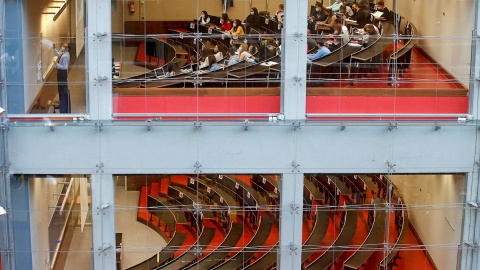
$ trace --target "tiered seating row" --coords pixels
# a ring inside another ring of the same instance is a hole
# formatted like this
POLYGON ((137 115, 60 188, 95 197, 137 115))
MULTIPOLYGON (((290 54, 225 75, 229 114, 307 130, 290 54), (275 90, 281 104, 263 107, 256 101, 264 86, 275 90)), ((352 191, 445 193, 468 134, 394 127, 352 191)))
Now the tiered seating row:
MULTIPOLYGON (((152 227, 158 226, 157 232, 161 231, 160 226, 164 225, 165 231, 170 231, 170 239, 166 247, 150 258, 129 269, 193 269, 199 267, 199 269, 232 269, 243 268, 248 266, 253 269, 263 265, 270 266, 276 262, 276 258, 274 250, 275 246, 264 249, 260 248, 266 243, 265 235, 270 235, 274 226, 278 229, 278 220, 275 213, 268 213, 268 201, 275 201, 268 199, 266 190, 253 188, 253 181, 243 181, 232 175, 217 175, 203 178, 188 177, 187 184, 170 181, 167 194, 159 193, 160 187, 158 183, 153 183, 147 187, 143 187, 142 197, 149 193, 146 203, 149 215, 149 221, 142 221, 152 227), (212 247, 213 251, 204 257, 200 255, 202 250, 209 246, 217 229, 221 229, 224 239, 220 246, 212 247), (177 226, 183 226, 196 237, 195 244, 184 245, 187 235, 178 231, 177 226), (238 248, 234 248, 239 242, 245 229, 255 231, 251 240, 238 248), (216 225, 212 227, 205 227, 205 219, 216 225), (225 221, 227 219, 227 234, 223 233, 225 221), (240 218, 244 223, 234 222, 240 218), (260 194, 257 189, 265 192, 260 194), (224 213, 228 213, 226 219, 224 213), (262 254, 256 257, 257 253, 262 254)), ((273 194, 279 194, 278 185, 272 177, 268 177, 268 184, 275 188, 273 194)), ((141 197, 140 202, 144 201, 141 197)), ((278 245, 278 236, 276 241, 278 245)))

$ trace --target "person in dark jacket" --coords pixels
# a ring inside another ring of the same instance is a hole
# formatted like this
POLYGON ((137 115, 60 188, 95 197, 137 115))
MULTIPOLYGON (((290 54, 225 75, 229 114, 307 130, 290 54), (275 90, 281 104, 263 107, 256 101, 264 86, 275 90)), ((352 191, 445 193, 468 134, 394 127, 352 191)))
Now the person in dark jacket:
POLYGON ((383 12, 383 14, 381 17, 386 19, 389 22, 393 22, 394 18, 394 13, 388 9, 385 5, 384 0, 383 2, 382 0, 377 2, 377 10, 383 12))
POLYGON ((256 7, 252 7, 250 10, 250 13, 245 20, 247 33, 249 33, 251 32, 251 28, 258 29, 260 28, 261 18, 256 7))
POLYGON ((352 6, 355 13, 351 18, 352 20, 357 21, 358 27, 359 27, 363 28, 366 24, 370 23, 370 14, 366 11, 365 10, 360 8, 359 4, 355 3, 352 6))

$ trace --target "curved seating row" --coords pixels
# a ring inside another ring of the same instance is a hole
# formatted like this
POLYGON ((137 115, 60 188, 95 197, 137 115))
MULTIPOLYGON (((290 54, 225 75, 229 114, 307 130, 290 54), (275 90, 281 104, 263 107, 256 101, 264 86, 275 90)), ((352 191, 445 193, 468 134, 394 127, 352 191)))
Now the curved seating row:
MULTIPOLYGON (((268 215, 270 202, 264 198, 268 189, 278 189, 278 182, 271 177, 260 176, 249 181, 241 180, 233 175, 207 175, 207 177, 188 177, 188 185, 171 183, 168 188, 170 197, 177 200, 178 204, 183 206, 199 204, 202 218, 214 220, 220 211, 227 209, 230 213, 238 205, 255 206, 256 216, 253 220, 258 222, 258 227, 247 245, 235 248, 241 239, 246 224, 237 222, 232 218, 228 232, 220 245, 212 248, 212 252, 203 257, 198 255, 197 247, 204 248, 211 242, 216 229, 203 226, 200 220, 196 223, 199 228, 197 233, 198 238, 194 244, 182 247, 182 254, 174 257, 185 240, 187 234, 175 231, 176 226, 188 226, 188 220, 182 212, 163 210, 179 208, 173 201, 159 196, 148 196, 149 212, 162 220, 171 231, 173 235, 167 246, 156 255, 130 269, 255 269, 269 269, 276 266, 278 243, 266 246, 267 237, 278 222, 274 215, 268 215), (261 188, 262 195, 254 187, 254 182, 265 185, 265 189, 261 188), (208 205, 213 203, 221 205, 211 208, 208 205), (183 200, 178 200, 181 192, 183 200), (239 201, 241 196, 246 201, 239 201), (163 211, 154 208, 159 206, 163 211)), ((357 224, 361 222, 360 213, 371 206, 348 203, 343 207, 336 207, 342 215, 339 233, 330 247, 322 250, 321 245, 327 233, 331 219, 336 220, 331 207, 324 205, 325 200, 311 200, 305 206, 310 212, 313 208, 315 218, 312 228, 302 248, 302 263, 306 269, 326 269, 333 265, 347 251, 350 257, 343 259, 344 269, 358 269, 365 265, 374 252, 383 244, 387 215, 386 210, 383 206, 386 196, 397 201, 395 213, 401 216, 397 225, 398 235, 395 242, 379 262, 378 267, 390 267, 395 264, 401 244, 405 236, 408 223, 408 216, 402 199, 391 193, 383 193, 392 182, 386 177, 373 176, 373 181, 368 175, 317 175, 304 178, 304 196, 322 198, 323 195, 319 188, 330 187, 334 196, 342 197, 343 202, 353 201, 350 195, 353 190, 365 190, 371 194, 372 220, 368 233, 362 244, 356 247, 350 244, 357 230, 357 224)), ((243 213, 237 211, 237 216, 243 213)))
MULTIPOLYGON (((341 197, 346 206, 340 207, 343 217, 340 221, 341 230, 332 245, 325 251, 320 248, 328 228, 331 219, 330 215, 331 211, 329 205, 315 204, 308 204, 304 206, 308 209, 315 209, 315 221, 302 249, 302 264, 308 269, 327 269, 334 264, 342 263, 344 269, 359 269, 367 264, 375 251, 384 249, 384 243, 387 221, 387 210, 384 206, 385 200, 396 201, 392 205, 395 209, 395 224, 398 234, 395 239, 395 243, 390 246, 380 259, 376 258, 373 262, 381 269, 391 269, 396 263, 401 244, 404 240, 408 224, 408 215, 402 198, 398 197, 393 190, 397 189, 386 176, 373 175, 372 179, 369 175, 318 175, 316 176, 306 176, 304 180, 305 191, 313 189, 327 191, 330 186, 334 187, 334 196, 341 197), (360 246, 350 246, 350 242, 357 229, 357 225, 363 218, 358 218, 362 210, 370 210, 368 227, 370 226, 369 232, 360 246), (371 204, 365 204, 365 199, 352 205, 352 199, 348 194, 360 191, 370 194, 371 204), (349 253, 347 258, 343 257, 341 261, 336 262, 345 251, 349 253), (357 218, 351 218, 355 214, 357 218), (388 194, 387 190, 393 191, 388 194), (350 218, 345 217, 350 214, 350 218), (320 255, 312 256, 320 253, 320 255)), ((303 193, 308 196, 316 191, 303 193)), ((336 203, 341 200, 331 200, 336 203)))
MULTIPOLYGON (((207 247, 216 232, 214 228, 204 227, 203 218, 215 221, 217 210, 223 211, 223 207, 210 209, 207 204, 213 202, 227 205, 228 212, 232 215, 239 201, 241 205, 251 205, 263 212, 267 211, 267 200, 251 186, 232 175, 220 176, 224 180, 222 183, 223 189, 219 189, 212 180, 193 177, 189 178, 187 187, 172 182, 168 187, 168 195, 161 195, 167 198, 156 196, 148 196, 148 210, 166 224, 171 224, 171 220, 175 220, 175 226, 188 226, 189 223, 185 215, 189 212, 171 211, 168 217, 155 206, 160 205, 168 209, 178 209, 182 207, 193 209, 200 204, 201 218, 197 218, 196 225, 198 229, 197 233, 199 236, 196 242, 192 245, 182 247, 181 255, 173 256, 186 239, 186 233, 175 232, 165 248, 156 255, 130 269, 192 269, 198 267, 205 269, 213 268, 218 269, 234 269, 248 266, 251 270, 264 264, 271 265, 275 263, 276 259, 274 248, 259 250, 263 255, 255 258, 257 252, 253 251, 264 245, 267 239, 263 236, 270 234, 274 222, 278 225, 278 221, 271 218, 263 217, 258 214, 258 228, 248 244, 240 249, 234 247, 242 236, 244 227, 248 225, 232 221, 229 231, 221 245, 203 258, 198 256, 196 247, 207 247), (247 201, 241 201, 238 197, 244 197, 247 201), (231 258, 227 258, 231 252, 235 254, 231 258), (226 193, 225 188, 233 192, 226 193), (209 197, 213 192, 217 195, 209 197)), ((279 186, 275 185, 276 193, 279 186)), ((273 181, 270 177, 268 181, 273 181)), ((216 176, 217 181, 219 176, 216 176)))

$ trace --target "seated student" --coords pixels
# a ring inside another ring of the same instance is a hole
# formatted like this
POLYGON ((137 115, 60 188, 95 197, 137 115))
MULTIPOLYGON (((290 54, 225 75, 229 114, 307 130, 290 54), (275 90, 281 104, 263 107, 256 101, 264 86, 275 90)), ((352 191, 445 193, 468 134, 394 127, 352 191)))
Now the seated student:
POLYGON ((378 38, 379 33, 377 28, 373 25, 371 24, 367 24, 364 28, 364 34, 362 39, 363 43, 363 47, 367 47, 374 43, 378 38))
MULTIPOLYGON (((333 28, 333 26, 337 18, 335 14, 334 14, 332 10, 327 8, 325 11, 326 16, 327 14, 327 19, 323 22, 321 22, 319 23, 328 27, 333 28)), ((332 32, 331 30, 330 32, 332 32)))
POLYGON ((222 30, 227 31, 231 30, 232 26, 231 24, 227 13, 223 13, 222 15, 221 26, 219 28, 222 30))
POLYGON ((272 18, 281 24, 285 23, 284 22, 284 4, 280 4, 278 7, 278 9, 276 13, 272 18))
POLYGON ((243 27, 241 24, 241 21, 239 19, 235 19, 232 29, 229 31, 228 31, 232 36, 237 37, 245 34, 243 27))
POLYGON ((208 11, 202 11, 200 16, 198 20, 201 25, 206 25, 210 23, 210 18, 207 12, 208 11))
POLYGON ((205 47, 202 51, 202 60, 200 60, 199 70, 207 67, 210 66, 209 60, 209 56, 213 56, 213 54, 211 50, 206 48, 205 47))
POLYGON ((234 47, 230 47, 229 50, 229 58, 227 66, 235 65, 236 64, 240 62, 239 57, 236 53, 236 49, 234 47))
POLYGON ((312 61, 317 59, 330 53, 330 50, 324 46, 324 42, 320 40, 317 40, 316 43, 318 49, 316 54, 311 54, 307 55, 308 60, 312 61))
POLYGON ((335 21, 333 28, 333 33, 329 35, 328 41, 326 43, 331 51, 335 50, 340 47, 342 46, 343 39, 342 41, 341 36, 343 33, 342 26, 340 18, 337 18, 335 21))
POLYGON ((245 20, 247 33, 249 33, 251 32, 251 28, 258 29, 260 29, 261 18, 256 7, 252 7, 250 10, 250 13, 245 20))
POLYGON ((391 11, 386 7, 385 8, 385 4, 383 0, 377 2, 377 10, 383 13, 381 17, 386 19, 389 22, 393 22, 394 18, 394 13, 391 11))
POLYGON ((324 21, 327 19, 327 15, 325 13, 325 8, 321 3, 317 2, 315 5, 315 12, 311 13, 309 19, 314 23, 318 21, 324 21))
POLYGON ((241 44, 238 50, 239 57, 239 61, 243 61, 249 59, 253 56, 249 51, 249 48, 247 44, 241 44))
POLYGON ((351 7, 347 5, 343 5, 342 9, 338 12, 345 16, 350 17, 354 15, 354 13, 351 7))
POLYGON ((275 52, 268 48, 269 47, 265 45, 261 45, 258 49, 258 51, 259 57, 253 57, 255 61, 260 62, 264 61, 274 56, 275 56, 275 52))
POLYGON ((370 23, 370 14, 366 11, 365 10, 360 8, 359 4, 355 3, 352 6, 355 13, 351 18, 352 20, 356 21, 359 27, 363 27, 367 24, 370 23))
POLYGON ((335 0, 335 4, 334 2, 331 6, 327 7, 327 9, 331 9, 335 13, 340 11, 343 5, 343 4, 342 0, 335 0))
POLYGON ((217 62, 214 56, 213 55, 209 55, 208 58, 209 65, 208 67, 209 71, 215 71, 221 69, 221 67, 217 62))
POLYGON ((214 50, 213 48, 214 56, 215 57, 217 62, 220 62, 223 58, 224 57, 222 51, 220 51, 218 45, 215 45, 214 50))
POLYGON ((167 71, 165 75, 167 77, 175 76, 176 75, 175 70, 174 70, 176 66, 175 63, 168 63, 167 66, 167 71))

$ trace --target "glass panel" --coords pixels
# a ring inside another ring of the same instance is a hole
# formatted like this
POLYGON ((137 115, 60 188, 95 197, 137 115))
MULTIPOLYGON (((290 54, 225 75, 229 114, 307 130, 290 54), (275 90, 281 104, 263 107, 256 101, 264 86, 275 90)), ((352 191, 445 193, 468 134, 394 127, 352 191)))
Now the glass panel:
MULTIPOLYGON (((354 15, 350 16, 342 16, 351 12, 346 7, 344 12, 325 19, 328 23, 318 23, 317 17, 322 16, 322 5, 318 5, 319 12, 314 12, 310 19, 309 29, 311 33, 309 41, 313 47, 316 39, 325 46, 316 45, 327 54, 318 53, 307 67, 307 114, 312 118, 325 116, 331 114, 355 114, 376 119, 400 116, 404 114, 428 114, 432 116, 440 114, 449 114, 462 115, 468 113, 468 92, 470 81, 470 69, 472 34, 474 23, 474 1, 435 1, 431 3, 406 0, 391 1, 387 0, 369 4, 361 0, 359 5, 344 3, 344 7, 351 5, 354 15), (426 16, 418 10, 431 10, 430 16, 426 16), (448 26, 461 23, 461 30, 448 26), (325 26, 336 17, 338 22, 325 26), (462 14, 460 22, 454 14, 462 14), (366 7, 362 8, 364 2, 366 7)), ((325 12, 329 15, 328 4, 325 12)))
POLYGON ((465 175, 334 175, 315 174, 304 176, 304 217, 302 263, 305 269, 321 269, 335 265, 343 265, 345 269, 359 269, 362 265, 367 269, 390 269, 394 266, 398 269, 435 269, 440 266, 450 269, 456 269, 462 230, 464 213, 465 193, 465 175))
POLYGON ((7 113, 12 114, 37 113, 86 113, 86 94, 85 47, 85 4, 84 0, 44 2, 30 1, 9 1, 5 8, 8 19, 5 35, 5 55, 1 57, 6 66, 6 81, 8 96, 8 106, 7 113))
POLYGON ((143 113, 156 115, 166 119, 187 119, 229 117, 227 119, 266 118, 271 114, 280 114, 280 61, 278 46, 274 41, 280 38, 282 25, 270 17, 282 2, 274 1, 269 4, 259 1, 225 1, 213 5, 211 1, 201 0, 194 3, 183 0, 173 6, 166 1, 148 1, 119 1, 112 3, 113 61, 113 94, 114 114, 121 118, 122 114, 143 113))
POLYGON ((220 265, 229 269, 244 268, 265 269, 276 265, 278 238, 278 206, 279 202, 278 177, 271 175, 116 175, 116 233, 122 233, 122 268, 138 269, 150 268, 160 266, 175 269, 211 269, 220 265))
POLYGON ((16 263, 16 268, 31 269, 34 265, 49 269, 91 269, 92 234, 90 204, 90 180, 84 176, 78 175, 41 175, 25 176, 13 176, 10 182, 10 191, 12 195, 12 207, 13 233, 15 241, 16 263))

